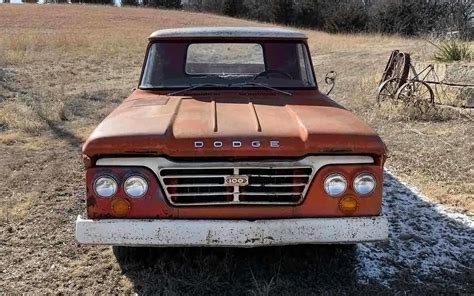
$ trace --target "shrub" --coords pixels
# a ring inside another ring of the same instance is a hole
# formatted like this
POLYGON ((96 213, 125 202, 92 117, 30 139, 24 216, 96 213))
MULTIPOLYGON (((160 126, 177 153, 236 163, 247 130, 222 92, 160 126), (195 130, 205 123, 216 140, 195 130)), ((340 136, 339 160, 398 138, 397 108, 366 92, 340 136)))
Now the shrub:
POLYGON ((349 0, 339 0, 336 4, 332 3, 328 4, 326 1, 324 11, 326 15, 324 19, 324 24, 323 29, 330 32, 356 32, 365 31, 367 26, 368 16, 367 8, 363 3, 349 0))
POLYGON ((225 0, 224 3, 223 13, 226 15, 234 17, 236 16, 240 16, 243 12, 244 11, 244 7, 241 0, 225 0))
POLYGON ((75 3, 92 4, 96 4, 111 5, 115 5, 115 1, 113 0, 71 0, 71 3, 75 3))
POLYGON ((447 8, 444 13, 444 17, 440 25, 441 28, 445 28, 451 31, 457 32, 461 38, 472 40, 474 37, 474 27, 473 23, 474 9, 474 2, 470 0, 452 0, 447 4, 447 8))
POLYGON ((121 5, 124 6, 138 6, 139 4, 138 0, 121 0, 121 5))
POLYGON ((147 6, 157 7, 166 8, 172 8, 176 9, 178 8, 182 8, 181 0, 146 0, 142 3, 147 6))
POLYGON ((474 54, 470 44, 468 42, 464 42, 456 39, 451 39, 453 40, 446 41, 439 46, 437 46, 437 50, 434 57, 436 60, 444 62, 461 61, 469 61, 473 58, 474 54))
POLYGON ((303 27, 316 28, 322 28, 324 22, 323 17, 322 10, 322 5, 318 1, 308 0, 304 0, 296 3, 295 13, 296 15, 295 24, 303 27))
POLYGON ((219 13, 223 13, 224 9, 224 1, 218 0, 188 0, 188 1, 184 3, 185 8, 197 11, 201 11, 219 13))
POLYGON ((285 24, 287 25, 293 23, 295 14, 294 9, 294 5, 293 0, 275 0, 273 4, 273 18, 275 22, 285 24))
POLYGON ((385 33, 400 33, 406 35, 412 35, 416 32, 417 24, 419 21, 420 16, 418 15, 422 2, 419 3, 415 0, 404 1, 400 0, 386 0, 388 1, 379 2, 371 8, 371 13, 370 30, 385 33))
POLYGON ((245 16, 248 18, 253 19, 260 21, 269 22, 273 21, 273 14, 271 13, 273 9, 273 1, 271 0, 263 0, 259 1, 251 0, 245 0, 243 3, 246 8, 246 12, 245 16))

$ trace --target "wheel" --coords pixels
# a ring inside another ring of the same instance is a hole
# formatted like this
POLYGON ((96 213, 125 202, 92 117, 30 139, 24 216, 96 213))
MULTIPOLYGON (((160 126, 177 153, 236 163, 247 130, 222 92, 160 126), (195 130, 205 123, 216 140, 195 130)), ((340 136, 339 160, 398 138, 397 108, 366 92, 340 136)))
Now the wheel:
POLYGON ((399 83, 397 88, 399 88, 404 84, 406 83, 408 78, 410 67, 411 59, 409 54, 405 53, 398 53, 394 58, 394 66, 391 74, 391 78, 398 78, 399 83))
POLYGON ((433 91, 430 86, 426 83, 422 81, 418 81, 410 81, 402 85, 396 94, 396 99, 402 101, 407 105, 411 105, 419 109, 421 112, 426 113, 430 108, 434 107, 434 95, 433 91))
POLYGON ((151 248, 145 247, 137 247, 117 246, 113 246, 112 248, 115 256, 118 262, 122 264, 140 262, 149 257, 150 251, 151 253, 151 248))
POLYGON ((398 78, 392 78, 383 82, 379 87, 377 91, 377 102, 379 106, 380 106, 382 102, 388 100, 393 101, 397 92, 399 84, 399 82, 398 78))
POLYGON ((399 51, 398 50, 394 50, 391 54, 389 59, 384 70, 381 80, 379 84, 380 85, 384 82, 391 78, 394 65, 394 59, 397 54, 398 56, 399 51))
POLYGON ((117 261, 122 263, 129 262, 131 257, 132 257, 132 253, 135 253, 135 248, 130 247, 118 246, 113 246, 112 249, 117 261))

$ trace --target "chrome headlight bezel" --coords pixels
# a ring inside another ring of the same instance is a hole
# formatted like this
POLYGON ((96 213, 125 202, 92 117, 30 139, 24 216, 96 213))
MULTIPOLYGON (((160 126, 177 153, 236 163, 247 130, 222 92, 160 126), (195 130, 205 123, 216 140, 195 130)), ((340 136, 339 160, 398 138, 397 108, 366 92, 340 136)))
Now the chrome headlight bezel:
POLYGON ((147 179, 140 175, 132 175, 127 177, 123 184, 123 188, 126 195, 131 198, 134 199, 142 198, 148 191, 149 187, 149 183, 147 179), (135 194, 130 192, 130 187, 129 183, 132 182, 137 182, 141 184, 143 188, 142 188, 140 193, 139 194, 135 194))
POLYGON ((332 197, 338 197, 342 195, 347 191, 348 185, 346 178, 341 174, 339 173, 333 173, 325 178, 323 186, 326 193, 327 194, 332 197), (344 185, 343 189, 335 193, 331 193, 331 191, 329 187, 330 186, 330 182, 335 180, 339 180, 340 182, 341 180, 344 185))
POLYGON ((93 190, 96 195, 102 198, 111 198, 117 194, 118 188, 118 183, 115 177, 114 177, 110 175, 101 175, 94 180, 93 185, 93 190), (98 186, 101 186, 97 183, 102 181, 107 181, 111 182, 112 186, 112 193, 108 194, 102 194, 100 193, 101 189, 98 190, 98 186))
POLYGON ((373 174, 365 172, 361 173, 359 173, 354 179, 353 184, 353 188, 356 193, 361 196, 365 196, 369 195, 373 193, 377 187, 377 180, 374 176, 373 174), (357 188, 361 185, 359 183, 361 182, 363 178, 369 178, 373 185, 371 189, 371 190, 362 192, 357 188))

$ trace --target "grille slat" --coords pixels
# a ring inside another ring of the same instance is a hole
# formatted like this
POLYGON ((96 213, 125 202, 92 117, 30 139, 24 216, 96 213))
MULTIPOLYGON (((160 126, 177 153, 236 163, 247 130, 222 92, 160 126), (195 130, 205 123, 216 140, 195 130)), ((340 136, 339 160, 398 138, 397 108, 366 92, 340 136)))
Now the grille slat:
POLYGON ((306 186, 306 183, 297 183, 293 184, 289 183, 283 183, 281 184, 250 184, 247 186, 252 187, 291 187, 297 187, 306 186))
POLYGON ((241 192, 240 195, 247 195, 264 196, 268 195, 273 196, 279 196, 296 195, 301 195, 301 193, 296 193, 298 192, 293 193, 271 192, 241 192))
POLYGON ((264 162, 253 165, 242 163, 227 163, 221 167, 217 161, 211 168, 208 164, 193 163, 194 167, 186 167, 181 163, 172 163, 177 166, 159 168, 159 178, 168 199, 172 204, 185 206, 210 205, 268 204, 297 204, 303 199, 313 176, 313 166, 298 166, 292 167, 290 162, 272 162, 271 166, 267 166, 264 162), (225 183, 226 178, 232 176, 247 176, 250 184, 243 186, 225 183))
MULTIPOLYGON (((233 195, 233 193, 231 192, 217 192, 213 193, 210 192, 206 193, 206 196, 214 196, 229 195, 233 195)), ((193 193, 180 193, 176 194, 171 194, 169 195, 173 197, 180 196, 197 196, 197 194, 193 193)))
POLYGON ((174 185, 167 185, 167 187, 228 187, 228 185, 222 184, 178 184, 174 185))

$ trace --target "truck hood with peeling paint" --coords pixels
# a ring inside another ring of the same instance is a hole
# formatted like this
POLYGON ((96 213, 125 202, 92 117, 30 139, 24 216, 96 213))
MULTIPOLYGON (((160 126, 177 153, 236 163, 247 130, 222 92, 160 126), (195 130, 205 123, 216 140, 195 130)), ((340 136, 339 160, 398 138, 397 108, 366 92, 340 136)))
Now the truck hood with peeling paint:
POLYGON ((179 96, 168 96, 164 93, 136 90, 96 128, 83 147, 83 154, 90 158, 108 155, 163 155, 174 157, 297 157, 311 154, 371 154, 380 156, 385 154, 385 146, 377 134, 370 127, 348 111, 317 91, 295 91, 292 97, 277 92, 257 90, 192 91, 179 96), (277 145, 270 145, 270 141, 276 141, 277 145), (240 142, 242 146, 234 145, 235 141, 240 142), (194 147, 197 140, 199 148, 194 147))

